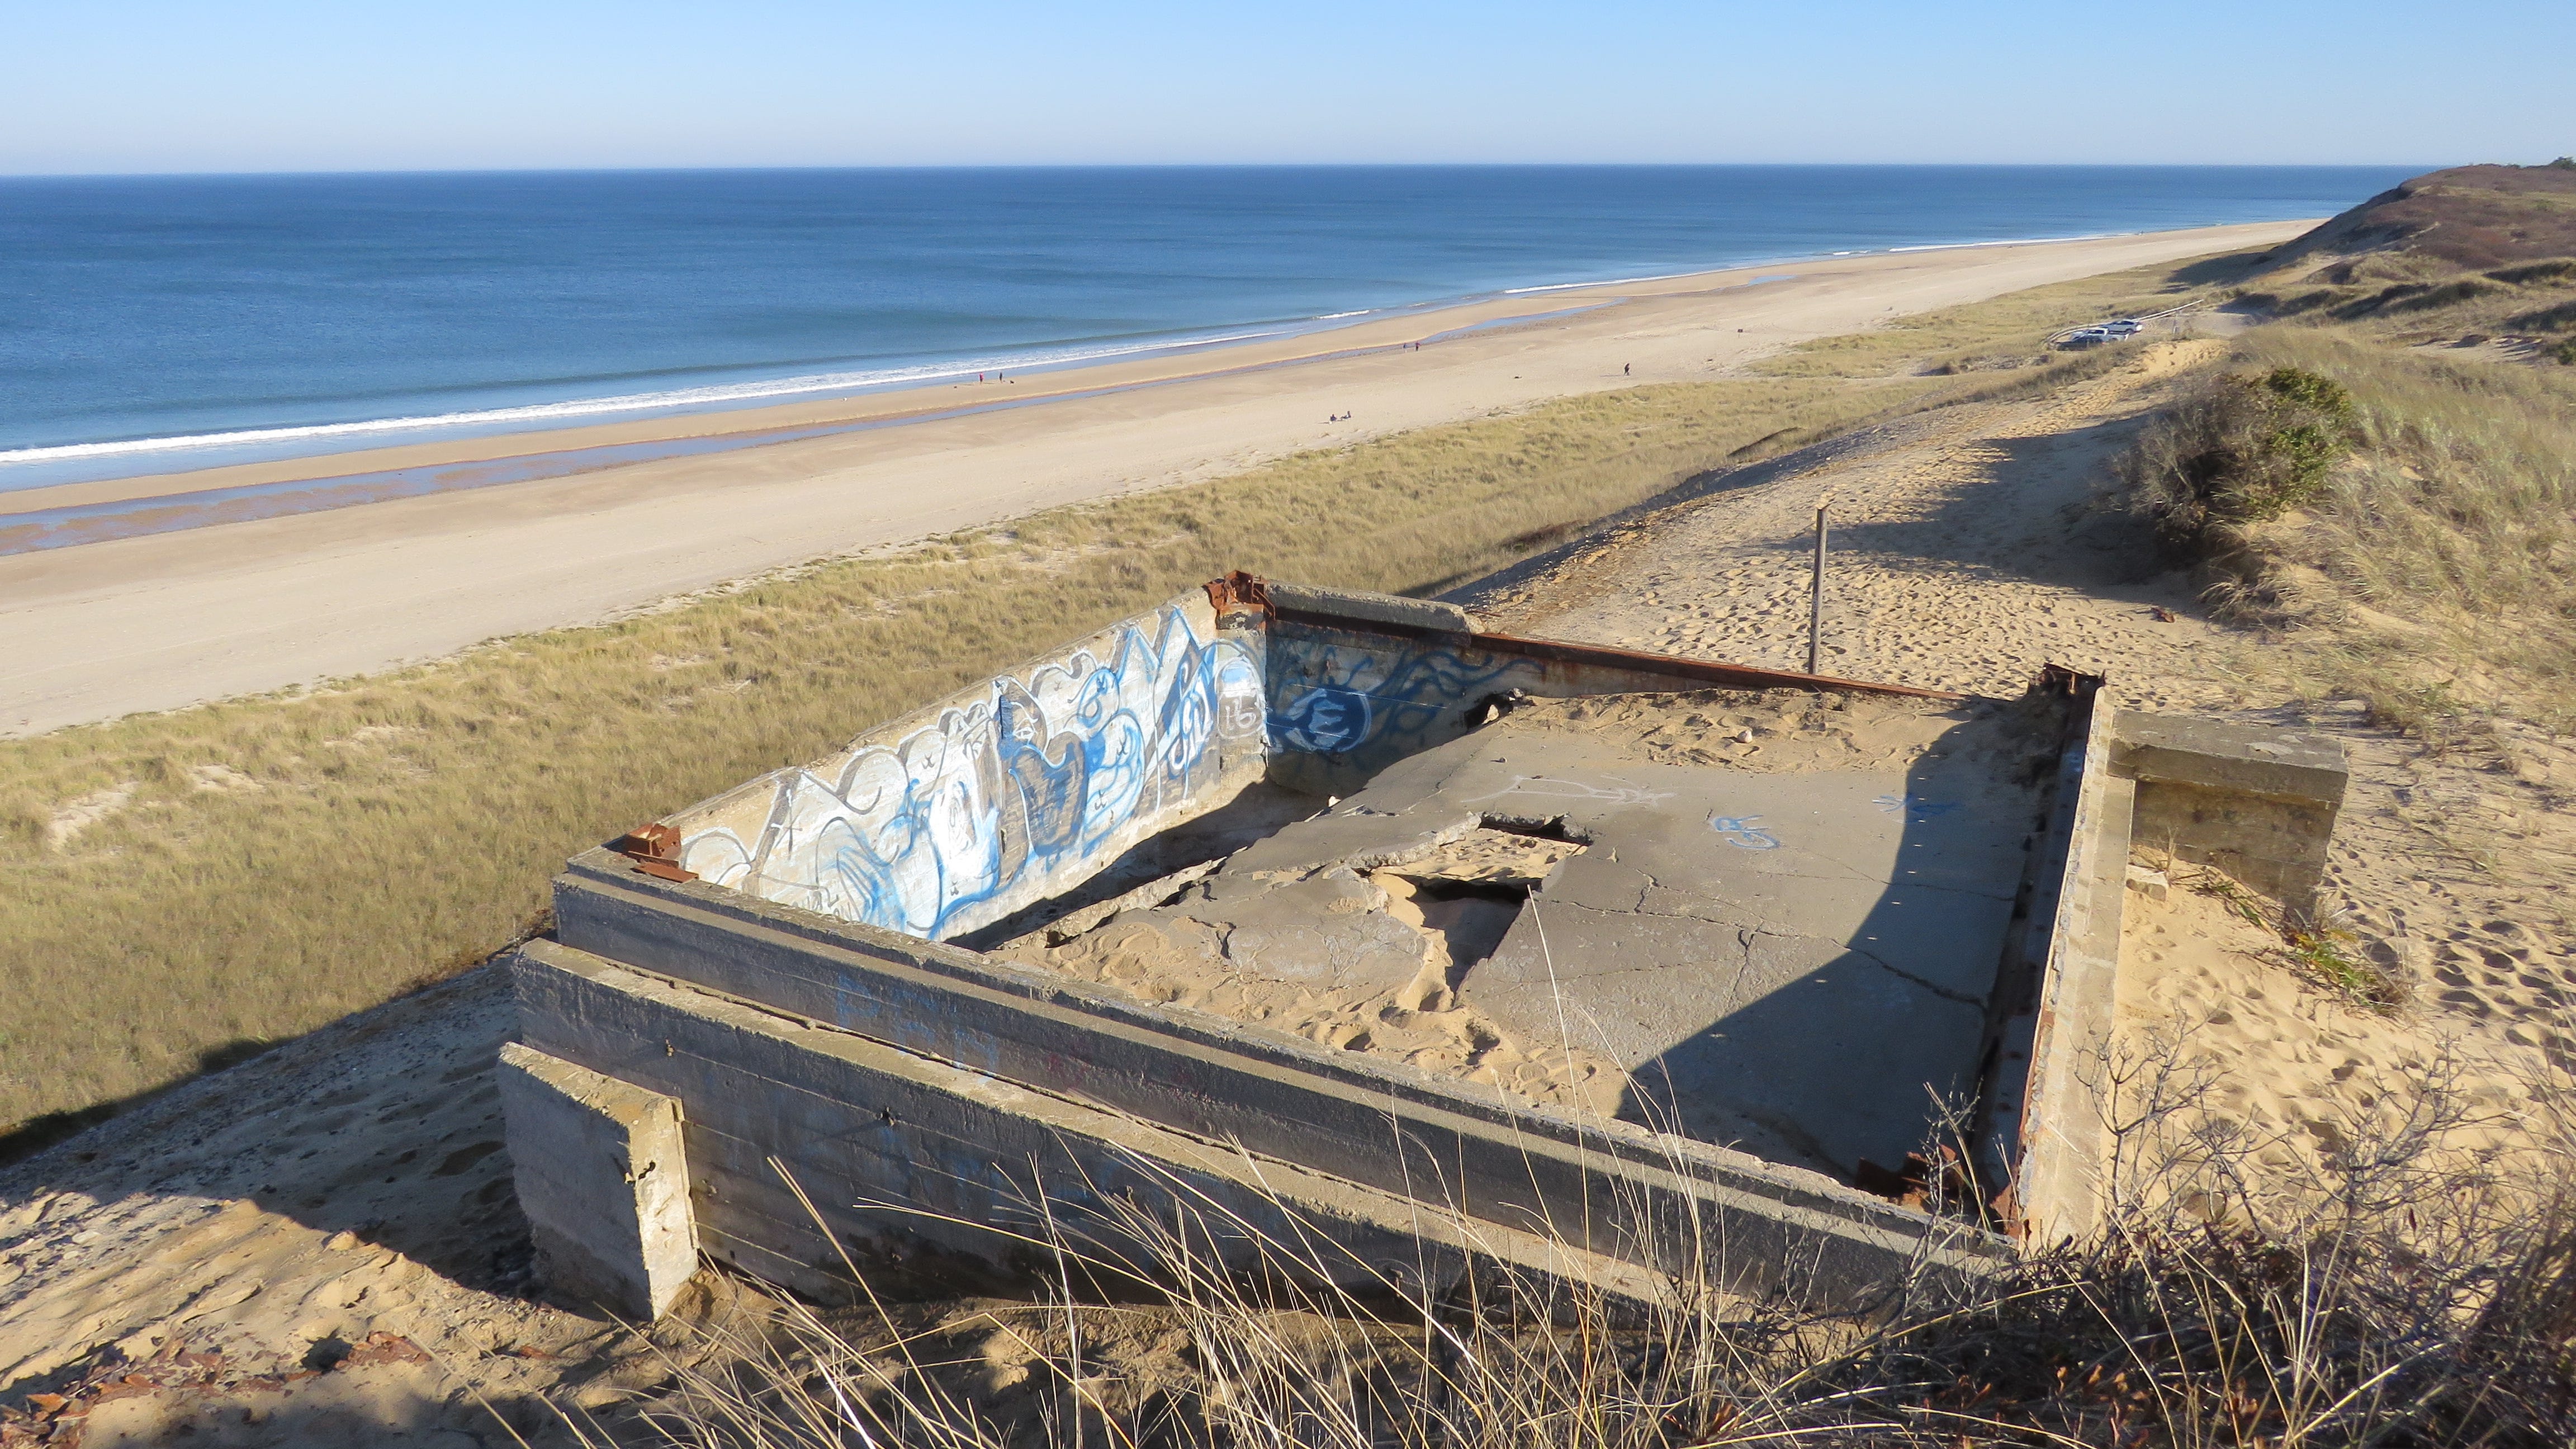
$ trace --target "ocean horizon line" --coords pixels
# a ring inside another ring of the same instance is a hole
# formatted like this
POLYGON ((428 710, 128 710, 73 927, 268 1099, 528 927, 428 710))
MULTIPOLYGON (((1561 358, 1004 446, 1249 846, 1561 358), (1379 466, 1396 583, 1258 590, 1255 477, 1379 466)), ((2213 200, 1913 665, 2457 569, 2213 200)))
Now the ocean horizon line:
POLYGON ((2293 172, 2327 169, 2386 169, 2422 172, 2449 162, 2322 161, 2204 162, 2192 161, 1566 161, 1405 161, 1080 161, 792 162, 775 163, 385 167, 381 168, 309 168, 274 170, 0 171, 0 184, 20 181, 275 180, 296 178, 796 174, 824 173, 1213 171, 1608 170, 2175 171, 2293 172))

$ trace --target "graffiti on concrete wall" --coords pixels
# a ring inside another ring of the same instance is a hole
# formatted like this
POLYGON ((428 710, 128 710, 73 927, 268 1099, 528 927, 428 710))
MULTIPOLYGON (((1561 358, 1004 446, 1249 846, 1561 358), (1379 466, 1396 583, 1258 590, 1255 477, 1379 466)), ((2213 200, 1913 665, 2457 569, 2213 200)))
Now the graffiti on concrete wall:
POLYGON ((1147 829, 1169 824, 1215 786, 1226 759, 1258 757, 1264 707, 1259 662, 1232 637, 1203 638, 1178 605, 1119 626, 1105 660, 1091 646, 989 684, 989 697, 942 710, 936 721, 889 744, 866 744, 827 768, 781 772, 765 825, 753 841, 716 827, 686 836, 681 861, 707 880, 780 902, 933 940, 983 925, 1074 884, 1147 829))
POLYGON ((1527 660, 1432 644, 1412 645, 1377 639, 1363 645, 1274 629, 1271 650, 1271 700, 1267 733, 1272 749, 1331 756, 1406 754, 1438 742, 1461 727, 1461 712, 1479 698, 1515 687, 1515 672, 1534 682, 1539 671, 1527 660))

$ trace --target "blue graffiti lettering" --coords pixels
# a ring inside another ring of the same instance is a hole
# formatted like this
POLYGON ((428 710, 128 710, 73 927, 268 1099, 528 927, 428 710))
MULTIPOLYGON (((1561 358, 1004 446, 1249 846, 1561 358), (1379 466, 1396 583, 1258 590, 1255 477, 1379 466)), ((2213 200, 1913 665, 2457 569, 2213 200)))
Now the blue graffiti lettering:
POLYGON ((1536 683, 1537 666, 1523 659, 1460 653, 1444 647, 1425 647, 1392 654, 1381 646, 1365 648, 1275 634, 1272 643, 1274 661, 1273 702, 1268 718, 1270 744, 1273 749, 1343 756, 1365 747, 1390 746, 1406 753, 1424 745, 1435 728, 1475 698, 1506 688, 1505 677, 1518 673, 1536 683))
POLYGON ((1709 820, 1710 828, 1730 843, 1741 848, 1755 850, 1768 850, 1780 848, 1782 843, 1769 828, 1753 824, 1762 818, 1758 815, 1731 817, 1712 815, 1709 820))

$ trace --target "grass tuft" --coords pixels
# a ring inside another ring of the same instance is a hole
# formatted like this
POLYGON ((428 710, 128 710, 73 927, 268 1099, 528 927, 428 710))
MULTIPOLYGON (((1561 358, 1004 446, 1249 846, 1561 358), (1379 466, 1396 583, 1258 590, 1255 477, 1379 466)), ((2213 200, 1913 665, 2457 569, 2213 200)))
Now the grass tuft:
POLYGON ((2382 1014, 2393 1012, 2409 998, 2403 977, 2350 954, 2359 939, 2355 934, 2326 923, 2304 921, 2272 909, 2259 897, 2221 871, 2203 868, 2186 872, 2178 878, 2186 888, 2219 901, 2234 915, 2280 940, 2282 962, 2311 983, 2340 996, 2352 1004, 2382 1014))

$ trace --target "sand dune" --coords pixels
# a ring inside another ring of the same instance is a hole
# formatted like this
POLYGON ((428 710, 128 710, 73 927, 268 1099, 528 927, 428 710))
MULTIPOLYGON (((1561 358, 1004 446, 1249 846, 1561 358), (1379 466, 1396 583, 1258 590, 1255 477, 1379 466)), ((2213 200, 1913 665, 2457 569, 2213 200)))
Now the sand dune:
POLYGON ((43 490, 12 496, 17 510, 615 442, 902 416, 1007 398, 1019 406, 523 483, 0 557, 0 731, 16 734, 356 673, 446 653, 486 638, 596 619, 670 594, 804 560, 911 539, 1073 501, 1222 475, 1285 454, 1631 384, 1707 377, 1793 342, 2046 283, 2293 237, 2305 221, 2022 246, 1966 248, 1791 264, 1487 303, 1291 341, 988 384, 438 445, 43 490))

